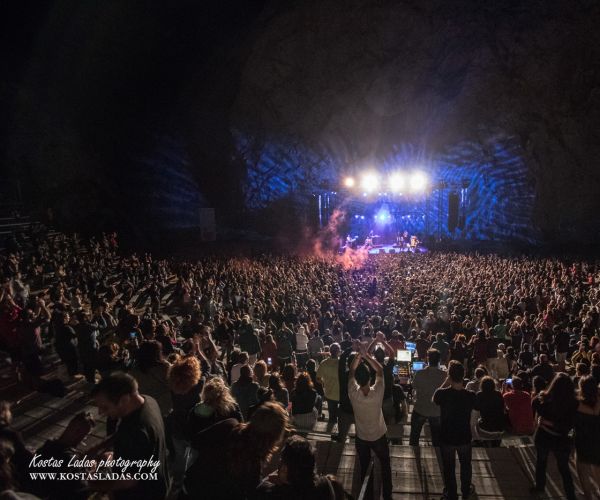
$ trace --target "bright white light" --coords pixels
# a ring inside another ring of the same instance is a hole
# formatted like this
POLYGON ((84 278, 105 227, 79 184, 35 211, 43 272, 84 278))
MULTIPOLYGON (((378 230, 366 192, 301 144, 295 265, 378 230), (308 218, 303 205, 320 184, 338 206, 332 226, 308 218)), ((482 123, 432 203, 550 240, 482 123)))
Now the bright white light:
POLYGON ((355 185, 355 179, 352 177, 346 177, 343 182, 345 187, 350 188, 354 187, 355 185))
POLYGON ((362 187, 365 192, 370 193, 376 191, 379 186, 379 180, 378 176, 374 173, 367 173, 362 177, 361 184, 362 187))
POLYGON ((392 192, 396 193, 400 192, 404 189, 405 185, 405 177, 398 173, 394 174, 392 174, 389 179, 389 187, 392 192))
POLYGON ((382 207, 373 218, 381 225, 385 225, 391 222, 391 215, 386 207, 382 207))
POLYGON ((421 172, 416 172, 412 174, 410 181, 410 187, 411 191, 415 192, 419 192, 424 191, 427 185, 428 180, 425 174, 421 172))

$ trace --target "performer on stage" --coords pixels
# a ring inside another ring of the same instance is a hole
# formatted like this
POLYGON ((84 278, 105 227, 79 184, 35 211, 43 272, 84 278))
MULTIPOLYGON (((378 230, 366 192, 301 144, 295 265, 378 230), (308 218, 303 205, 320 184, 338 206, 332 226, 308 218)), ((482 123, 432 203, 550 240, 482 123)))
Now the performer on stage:
POLYGON ((354 244, 357 239, 357 237, 356 235, 353 239, 352 236, 349 234, 346 236, 345 243, 342 248, 344 249, 353 248, 354 248, 354 244))
POLYGON ((420 242, 418 239, 418 238, 416 235, 412 235, 410 239, 410 247, 414 254, 420 242))
POLYGON ((396 241, 395 246, 398 247, 402 248, 404 245, 404 238, 403 236, 399 231, 396 236, 396 241))

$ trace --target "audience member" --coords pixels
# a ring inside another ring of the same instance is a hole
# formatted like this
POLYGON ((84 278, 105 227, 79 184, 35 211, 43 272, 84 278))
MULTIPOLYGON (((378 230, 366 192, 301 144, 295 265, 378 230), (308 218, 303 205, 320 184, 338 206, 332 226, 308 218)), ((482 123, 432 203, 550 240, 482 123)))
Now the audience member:
MULTIPOLYGON (((0 256, 0 346, 10 356, 11 369, 25 385, 48 392, 59 380, 48 378, 54 349, 65 368, 58 375, 72 382, 83 374, 89 384, 119 376, 115 372, 132 369, 144 401, 157 400, 161 415, 168 415, 165 445, 169 447, 171 468, 177 484, 181 482, 181 471, 195 459, 184 422, 198 418, 196 432, 231 415, 247 419, 269 398, 291 412, 296 422, 308 415, 312 426, 315 411, 328 410, 331 428, 338 422, 336 440, 345 441, 355 413, 348 391, 353 357, 364 350, 353 338, 366 342, 383 368, 383 414, 387 437, 393 439, 394 427, 408 412, 401 412, 402 393, 393 374, 396 350, 406 348, 407 341, 415 342, 418 358, 425 359, 430 345, 440 348, 443 362, 460 361, 473 380, 468 382, 480 412, 479 431, 500 432, 501 413, 505 407, 512 432, 529 434, 533 424, 532 407, 542 422, 535 437, 539 464, 552 450, 560 459, 562 473, 570 443, 563 437, 567 424, 553 404, 555 388, 545 390, 559 372, 575 373, 576 383, 590 375, 600 381, 600 289, 595 263, 435 252, 419 255, 372 255, 358 266, 345 266, 337 259, 267 255, 251 258, 204 257, 196 261, 154 259, 151 255, 123 254, 113 233, 88 240, 61 234, 51 238, 40 235, 28 242, 18 237, 13 254, 0 256), (221 380, 215 404, 198 399, 204 383, 221 380), (314 389, 297 393, 305 378, 296 371, 305 366, 314 389), (302 405, 315 391, 324 397, 324 403, 302 405), (495 387, 516 372, 518 376, 503 385, 502 407, 495 387), (231 407, 230 384, 243 409, 231 407), (484 365, 495 380, 486 382, 484 365), (268 372, 280 368, 285 388, 277 374, 268 372), (531 390, 533 406, 526 405, 531 390)), ((430 358, 430 366, 413 376, 415 405, 411 427, 411 445, 417 445, 424 421, 429 421, 433 442, 446 451, 445 478, 449 475, 449 453, 465 460, 466 443, 440 443, 438 417, 444 410, 428 401, 444 374, 430 358)), ((590 396, 574 417, 580 436, 591 430, 584 426, 590 396)), ((113 433, 118 419, 128 421, 127 416, 107 419, 107 433, 113 433)), ((372 443, 359 433, 363 455, 372 443)), ((10 442, 7 451, 14 462, 19 452, 10 442)), ((594 469, 583 478, 594 482, 594 469)), ((451 405, 448 414, 461 413, 451 405)), ((460 393, 457 381, 452 394, 460 393)))
POLYGON ((586 500, 600 499, 600 448, 598 444, 600 440, 600 399, 598 393, 598 383, 592 376, 583 376, 579 383, 579 403, 575 417, 575 443, 577 471, 586 500))
MULTIPOLYGON (((147 460, 153 457, 158 463, 156 470, 157 480, 120 479, 112 481, 96 481, 91 484, 92 489, 106 493, 110 492, 115 499, 141 498, 162 500, 167 496, 170 488, 170 479, 167 461, 166 441, 162 413, 155 398, 139 393, 137 381, 130 375, 122 373, 115 373, 100 381, 93 389, 92 395, 101 415, 120 420, 112 441, 114 459, 131 460, 147 460)), ((117 472, 126 472, 126 470, 113 470, 117 472)))
MULTIPOLYGON (((361 471, 361 481, 364 480, 371 458, 371 450, 380 462, 381 473, 382 493, 384 500, 392 499, 392 483, 390 459, 388 442, 386 436, 387 429, 384 418, 382 408, 384 392, 383 366, 366 352, 365 346, 361 344, 362 351, 357 353, 351 364, 348 382, 348 396, 351 402, 354 414, 356 430, 356 439, 355 444, 361 471), (374 386, 370 384, 371 378, 368 366, 362 363, 363 359, 375 372, 376 376, 374 386)), ((371 483, 367 488, 370 494, 373 487, 371 483)))
POLYGON ((534 424, 533 413, 531 403, 531 395, 523 390, 523 383, 520 377, 514 376, 512 380, 504 385, 505 390, 503 396, 504 405, 506 409, 510 426, 511 432, 518 435, 529 435, 533 433, 534 429, 534 424))
POLYGON ((543 390, 533 401, 533 408, 539 419, 539 424, 535 436, 535 443, 537 455, 536 468, 536 483, 532 489, 532 493, 543 493, 546 483, 546 475, 547 463, 550 452, 554 454, 562 478, 567 500, 576 500, 575 488, 569 466, 569 458, 571 450, 571 444, 568 433, 573 429, 577 406, 575 391, 572 380, 565 373, 559 373, 553 380, 547 390, 543 390))
POLYGON ((192 437, 192 445, 197 451, 197 459, 186 472, 185 490, 180 499, 210 498, 212 500, 229 500, 253 497, 260 482, 261 467, 278 449, 289 430, 287 414, 278 403, 267 402, 257 408, 248 423, 241 423, 234 418, 224 419, 192 437))
POLYGON ((471 458, 472 448, 472 436, 470 424, 471 413, 475 406, 475 394, 463 388, 463 381, 465 373, 464 366, 456 361, 451 361, 448 367, 448 376, 445 382, 433 395, 433 402, 440 407, 441 412, 440 449, 442 457, 444 484, 444 499, 451 500, 458 500, 455 470, 456 455, 458 455, 461 471, 461 489, 463 499, 467 499, 473 491, 471 458))
POLYGON ((296 379, 294 389, 290 395, 292 422, 297 429, 309 430, 313 428, 317 421, 319 416, 322 403, 320 395, 314 390, 312 380, 307 372, 301 372, 296 379))
POLYGON ((260 500, 344 500, 347 496, 342 486, 332 475, 322 476, 315 473, 316 461, 315 451, 309 441, 299 436, 293 436, 288 438, 281 452, 279 468, 276 473, 272 474, 259 486, 256 497, 260 500))
POLYGON ((317 371, 317 378, 321 381, 327 403, 328 415, 328 420, 331 425, 337 423, 337 418, 340 395, 339 372, 339 360, 340 346, 336 343, 332 343, 329 349, 329 356, 324 359, 320 364, 317 371))
POLYGON ((439 351, 432 348, 427 351, 427 356, 428 366, 421 370, 415 373, 413 381, 413 397, 414 405, 411 420, 411 428, 409 444, 412 446, 418 446, 422 428, 425 422, 428 422, 433 446, 439 446, 440 432, 440 409, 432 400, 434 394, 437 389, 442 386, 447 377, 447 373, 439 368, 440 356, 439 351))
POLYGON ((238 404, 244 418, 244 420, 248 420, 251 407, 256 406, 259 402, 259 393, 260 385, 253 379, 253 372, 249 365, 245 365, 241 367, 239 379, 231 385, 231 392, 238 404))

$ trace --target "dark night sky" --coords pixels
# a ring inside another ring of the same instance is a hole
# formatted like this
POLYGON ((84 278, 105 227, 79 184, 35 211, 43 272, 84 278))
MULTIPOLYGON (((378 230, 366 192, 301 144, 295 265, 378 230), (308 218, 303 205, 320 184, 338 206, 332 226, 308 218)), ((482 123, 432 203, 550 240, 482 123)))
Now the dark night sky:
POLYGON ((232 132, 242 130, 261 148, 267 139, 330 155, 333 142, 360 158, 371 151, 392 149, 396 141, 413 144, 419 141, 436 152, 454 143, 501 131, 517 140, 536 184, 536 210, 533 222, 551 240, 567 226, 576 238, 591 239, 600 225, 588 222, 599 208, 598 132, 600 128, 599 11, 598 2, 557 0, 521 2, 423 1, 274 2, 262 1, 102 1, 9 1, 3 4, 0 100, 4 111, 0 123, 0 151, 3 169, 11 177, 20 179, 27 199, 35 206, 64 205, 76 225, 91 220, 102 209, 107 225, 144 211, 152 196, 140 196, 135 184, 145 167, 141 158, 156 157, 158 145, 166 136, 175 145, 167 156, 181 158, 198 184, 202 197, 230 221, 240 213, 247 164, 240 160, 232 132))

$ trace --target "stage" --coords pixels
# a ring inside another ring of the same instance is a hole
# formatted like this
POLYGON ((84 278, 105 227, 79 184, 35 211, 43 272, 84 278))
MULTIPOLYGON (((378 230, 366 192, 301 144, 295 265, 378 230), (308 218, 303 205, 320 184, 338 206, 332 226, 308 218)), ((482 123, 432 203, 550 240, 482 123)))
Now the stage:
POLYGON ((377 245, 372 247, 367 251, 371 255, 384 254, 407 253, 407 252, 414 253, 425 253, 429 250, 422 246, 417 246, 415 249, 406 247, 402 248, 391 244, 387 245, 377 245))

